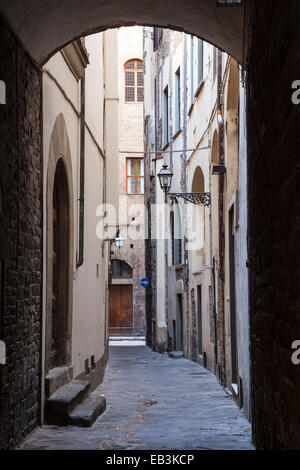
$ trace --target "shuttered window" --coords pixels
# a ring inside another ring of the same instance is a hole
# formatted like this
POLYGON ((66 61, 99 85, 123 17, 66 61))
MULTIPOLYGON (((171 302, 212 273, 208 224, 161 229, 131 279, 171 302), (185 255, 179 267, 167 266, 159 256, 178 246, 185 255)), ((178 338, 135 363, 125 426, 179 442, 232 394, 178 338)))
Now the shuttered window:
POLYGON ((180 130, 181 126, 181 81, 180 68, 177 69, 175 76, 175 133, 176 133, 180 130))
POLYGON ((203 41, 200 39, 198 39, 198 85, 200 85, 203 79, 203 41))
POLYGON ((162 37, 163 33, 163 29, 158 27, 154 27, 156 28, 153 28, 153 49, 155 50, 159 47, 162 37))
POLYGON ((129 103, 138 102, 144 102, 144 80, 143 61, 136 59, 127 62, 124 67, 125 75, 125 102, 129 103))

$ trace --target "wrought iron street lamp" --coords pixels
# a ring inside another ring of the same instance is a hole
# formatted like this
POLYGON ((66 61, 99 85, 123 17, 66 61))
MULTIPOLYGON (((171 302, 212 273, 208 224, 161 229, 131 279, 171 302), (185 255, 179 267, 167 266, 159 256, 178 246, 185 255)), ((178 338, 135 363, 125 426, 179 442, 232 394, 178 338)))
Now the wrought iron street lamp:
POLYGON ((181 198, 196 205, 202 205, 208 207, 211 203, 211 193, 199 193, 201 192, 193 193, 169 193, 171 186, 173 175, 172 171, 168 167, 167 165, 163 165, 162 169, 160 171, 157 175, 159 179, 161 188, 164 192, 167 198, 168 195, 170 199, 174 199, 181 198))
POLYGON ((158 175, 158 176, 160 183, 161 189, 165 192, 163 193, 168 193, 171 187, 172 180, 173 176, 173 174, 166 164, 165 164, 160 171, 158 175))

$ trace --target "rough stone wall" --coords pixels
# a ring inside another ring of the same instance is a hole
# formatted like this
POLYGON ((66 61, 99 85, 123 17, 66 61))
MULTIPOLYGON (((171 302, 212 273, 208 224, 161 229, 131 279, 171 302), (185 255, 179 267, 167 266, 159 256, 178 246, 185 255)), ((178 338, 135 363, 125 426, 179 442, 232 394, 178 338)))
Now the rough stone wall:
POLYGON ((285 4, 268 0, 261 2, 249 0, 247 4, 248 40, 248 173, 250 280, 250 310, 253 418, 254 441, 258 449, 300 449, 300 410, 299 401, 300 379, 300 366, 292 365, 292 341, 300 339, 300 226, 299 222, 300 206, 299 178, 300 166, 300 142, 299 125, 300 107, 291 103, 291 83, 300 78, 299 56, 300 42, 300 12, 298 0, 291 0, 285 4), (265 20, 272 17, 272 21, 265 20))
POLYGON ((41 245, 42 241, 41 214, 41 166, 40 143, 40 97, 41 75, 29 59, 6 26, 0 18, 0 78, 6 83, 7 95, 7 105, 0 105, 0 143, 1 191, 2 201, 0 215, 0 257, 2 269, 1 304, 1 322, 0 339, 5 342, 7 350, 6 365, 0 367, 0 397, 1 401, 0 418, 0 449, 12 448, 38 424, 39 381, 40 361, 41 287, 41 245))

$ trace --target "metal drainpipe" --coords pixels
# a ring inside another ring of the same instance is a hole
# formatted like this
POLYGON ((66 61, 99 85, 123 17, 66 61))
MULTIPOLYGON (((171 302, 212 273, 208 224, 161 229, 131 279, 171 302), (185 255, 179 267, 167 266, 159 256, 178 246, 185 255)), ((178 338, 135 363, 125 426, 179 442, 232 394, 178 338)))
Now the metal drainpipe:
POLYGON ((84 259, 84 205, 85 183, 85 112, 86 108, 85 91, 85 70, 81 79, 81 104, 80 127, 80 186, 79 209, 79 251, 77 263, 77 269, 83 265, 84 259))
MULTIPOLYGON (((223 359, 224 363, 220 378, 222 383, 224 384, 226 375, 225 368, 225 335, 224 312, 224 283, 225 279, 224 266, 225 249, 224 244, 224 236, 225 232, 224 225, 224 176, 223 174, 219 176, 219 279, 218 283, 219 297, 219 313, 223 319, 222 332, 223 359)), ((218 90, 218 144, 219 164, 224 166, 224 124, 221 101, 222 83, 222 52, 218 50, 218 84, 217 82, 218 90)))
POLYGON ((215 373, 217 374, 218 354, 218 347, 217 343, 218 339, 217 320, 217 316, 216 295, 216 276, 215 261, 215 257, 213 257, 212 275, 213 279, 213 306, 214 324, 215 342, 214 346, 215 360, 215 373))
MULTIPOLYGON (((184 218, 183 216, 184 224, 182 229, 184 248, 184 274, 186 294, 186 330, 185 328, 187 342, 186 347, 188 357, 192 357, 192 350, 191 346, 192 342, 189 336, 189 325, 190 317, 189 313, 190 293, 189 266, 189 260, 187 246, 188 240, 186 232, 187 222, 187 215, 186 205, 184 204, 183 208, 184 218)), ((183 124, 183 141, 184 151, 183 155, 184 161, 184 171, 182 184, 183 188, 183 192, 187 192, 187 151, 188 145, 187 138, 188 140, 187 131, 187 105, 187 69, 188 65, 187 54, 187 35, 184 35, 184 76, 183 85, 184 89, 183 124)))

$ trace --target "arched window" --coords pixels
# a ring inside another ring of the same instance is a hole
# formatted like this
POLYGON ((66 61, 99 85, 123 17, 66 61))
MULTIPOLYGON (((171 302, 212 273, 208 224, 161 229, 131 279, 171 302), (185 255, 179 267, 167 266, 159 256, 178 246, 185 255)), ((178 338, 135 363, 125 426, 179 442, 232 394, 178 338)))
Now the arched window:
POLYGON ((131 278, 132 276, 132 269, 128 264, 123 261, 117 260, 112 260, 111 264, 111 268, 112 276, 115 277, 120 277, 131 278))
POLYGON ((125 77, 125 102, 131 103, 134 102, 144 102, 144 77, 143 62, 138 59, 134 59, 125 63, 124 67, 125 77))

